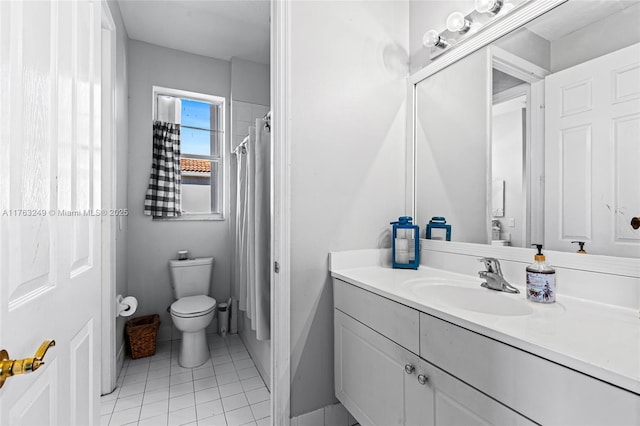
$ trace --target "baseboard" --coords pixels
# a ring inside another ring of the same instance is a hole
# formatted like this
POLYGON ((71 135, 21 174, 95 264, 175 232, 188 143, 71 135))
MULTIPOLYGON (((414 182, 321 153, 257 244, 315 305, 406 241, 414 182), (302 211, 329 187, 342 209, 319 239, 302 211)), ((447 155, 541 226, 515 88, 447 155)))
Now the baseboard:
POLYGON ((337 403, 323 407, 314 411, 297 416, 290 419, 290 426, 353 426, 358 424, 357 420, 351 415, 341 403, 337 403))

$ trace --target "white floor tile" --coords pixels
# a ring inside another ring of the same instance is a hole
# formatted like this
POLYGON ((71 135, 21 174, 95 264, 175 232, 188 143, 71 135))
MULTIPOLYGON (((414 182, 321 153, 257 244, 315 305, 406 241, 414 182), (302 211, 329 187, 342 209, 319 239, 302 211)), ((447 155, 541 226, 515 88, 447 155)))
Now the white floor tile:
POLYGON ((222 414, 224 413, 224 409, 221 400, 214 400, 216 401, 211 401, 204 403, 196 405, 197 419, 203 419, 222 414))
POLYGON ((214 370, 214 368, 210 365, 205 368, 198 369, 193 371, 193 380, 199 380, 199 379, 211 377, 215 375, 214 370))
POLYGON ((230 411, 250 405, 249 404, 246 397, 244 393, 238 394, 222 398, 222 404, 225 412, 230 411))
POLYGON ((198 426, 227 426, 226 418, 224 414, 218 414, 220 415, 210 417, 200 420, 198 420, 198 426))
POLYGON ((214 366, 229 363, 233 361, 230 355, 222 355, 220 356, 213 357, 213 364, 214 366))
POLYGON ((193 392, 188 394, 169 399, 169 413, 176 411, 189 407, 195 406, 195 396, 193 392))
POLYGON ((193 393, 194 391, 193 382, 187 382, 189 383, 184 383, 173 386, 170 387, 169 394, 170 398, 183 395, 189 393, 193 393))
POLYGON ((143 399, 143 393, 137 394, 130 396, 117 399, 113 412, 117 412, 141 406, 143 399))
POLYGON ((254 377, 259 376, 259 374, 256 368, 254 367, 249 367, 251 368, 247 368, 238 370, 238 376, 240 380, 243 380, 254 377))
POLYGON ((240 380, 237 373, 234 371, 230 372, 216 375, 216 380, 219 386, 235 382, 239 382, 240 380))
POLYGON ((113 400, 109 400, 105 401, 101 400, 100 411, 100 415, 102 416, 103 415, 110 414, 112 413, 116 403, 116 399, 111 399, 113 400))
POLYGON ((147 380, 152 380, 160 378, 162 378, 170 376, 170 371, 168 367, 164 368, 160 368, 152 370, 149 371, 147 375, 147 380))
POLYGON ((154 390, 149 391, 145 391, 143 399, 143 405, 145 404, 157 402, 162 401, 168 401, 169 397, 169 390, 167 386, 166 388, 162 388, 154 390))
POLYGON ((215 377, 209 377, 205 378, 194 381, 194 390, 197 391, 214 387, 217 387, 218 385, 217 381, 215 377))
POLYGON ((249 403, 254 404, 265 401, 270 400, 270 394, 266 387, 262 387, 246 392, 246 396, 249 403))
POLYGON ((228 426, 237 426, 244 425, 254 420, 253 415, 251 410, 248 406, 236 410, 225 412, 225 416, 227 421, 228 426))
MULTIPOLYGON (((142 405, 140 416, 140 419, 146 419, 168 414, 168 400, 162 400, 156 402, 150 403, 146 403, 142 405)), ((166 424, 166 418, 165 421, 166 424)))
POLYGON ((109 394, 101 396, 100 398, 101 402, 114 400, 117 399, 120 388, 118 386, 114 391, 109 394))
POLYGON ((123 382, 123 385, 125 385, 133 383, 145 382, 147 379, 147 375, 148 373, 146 371, 144 372, 133 374, 129 374, 125 375, 123 382))
POLYGON ((249 354, 246 350, 244 351, 240 351, 232 353, 231 356, 233 361, 238 361, 238 360, 250 358, 249 354))
POLYGON ((241 381, 241 382, 244 392, 252 390, 265 386, 264 382, 262 381, 261 377, 255 377, 244 380, 241 381))
POLYGON ((176 374, 191 373, 192 371, 192 369, 183 367, 177 364, 171 366, 171 376, 178 375, 176 374))
POLYGON ((228 363, 224 364, 218 365, 214 367, 215 373, 217 375, 228 373, 236 371, 235 366, 233 363, 228 363))
POLYGON ((196 411, 195 406, 191 407, 188 407, 178 411, 170 412, 168 418, 168 426, 178 426, 186 424, 192 422, 196 420, 196 411))
POLYGON ((132 408, 125 410, 113 413, 110 420, 109 425, 112 426, 120 426, 124 425, 133 421, 138 421, 140 412, 140 407, 135 407, 137 408, 132 408))
MULTIPOLYGON (((272 426, 271 422, 271 418, 270 416, 265 418, 257 420, 256 422, 257 426, 272 426)), ((333 425, 326 425, 329 426, 335 426, 333 425)))
MULTIPOLYGON (((126 358, 118 380, 118 388, 111 394, 100 398, 100 425, 134 426, 233 426, 248 425, 265 426, 270 425, 270 395, 241 339, 235 334, 223 339, 218 334, 208 335, 211 359, 194 369, 181 367, 178 363, 180 342, 159 342, 155 356, 134 360, 126 358)), ((335 413, 341 418, 343 412, 335 413)))
POLYGON ((254 367, 255 366, 252 360, 250 358, 248 359, 244 359, 234 362, 236 369, 239 370, 246 368, 254 367))
POLYGON ((128 385, 123 385, 118 395, 118 398, 121 398, 137 394, 142 393, 145 391, 145 383, 143 382, 141 383, 136 383, 128 385))
MULTIPOLYGON (((255 419, 261 419, 270 416, 270 410, 271 408, 270 401, 266 400, 266 401, 261 402, 250 406, 255 419)), ((331 422, 327 424, 332 425, 331 422)))
POLYGON ((166 413, 153 417, 142 419, 138 422, 138 426, 162 426, 167 425, 168 419, 168 415, 169 414, 166 413))
POLYGON ((235 382, 229 384, 223 385, 218 387, 221 397, 224 397, 233 395, 244 392, 240 382, 235 382))
POLYGON ((170 385, 172 386, 193 381, 193 375, 191 371, 187 372, 169 376, 170 377, 170 385))
POLYGON ((100 416, 100 426, 108 426, 111 417, 111 413, 108 413, 110 414, 100 416))
POLYGON ((168 388, 170 384, 170 380, 169 376, 165 377, 149 380, 146 382, 146 386, 145 391, 152 391, 157 389, 168 388))
POLYGON ((195 395, 196 404, 199 404, 215 400, 219 400, 221 398, 219 390, 217 387, 201 390, 196 392, 195 395))

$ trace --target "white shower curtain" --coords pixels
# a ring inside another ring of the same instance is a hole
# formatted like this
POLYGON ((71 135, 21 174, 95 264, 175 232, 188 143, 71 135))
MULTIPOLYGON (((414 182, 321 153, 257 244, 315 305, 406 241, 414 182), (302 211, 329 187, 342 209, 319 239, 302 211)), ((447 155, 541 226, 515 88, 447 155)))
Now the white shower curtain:
POLYGON ((246 313, 251 322, 251 329, 255 330, 258 340, 270 340, 270 192, 270 135, 264 125, 264 120, 257 119, 255 128, 250 128, 249 138, 244 149, 237 153, 237 180, 235 250, 236 267, 235 275, 238 279, 239 308, 246 313))

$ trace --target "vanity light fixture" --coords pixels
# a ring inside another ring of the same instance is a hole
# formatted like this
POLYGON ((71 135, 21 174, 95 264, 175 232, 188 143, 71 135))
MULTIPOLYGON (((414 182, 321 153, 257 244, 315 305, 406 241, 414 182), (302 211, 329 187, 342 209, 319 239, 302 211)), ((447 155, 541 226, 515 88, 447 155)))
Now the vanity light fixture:
POLYGON ((503 4, 503 0, 475 0, 475 10, 480 13, 487 13, 492 15, 496 15, 502 8, 503 4))
POLYGON ((457 32, 461 34, 466 33, 471 27, 471 21, 466 18, 462 12, 456 11, 449 15, 446 21, 446 25, 447 29, 451 32, 457 32))
POLYGON ((525 4, 536 1, 537 0, 474 0, 474 9, 465 15, 463 12, 455 11, 448 16, 446 22, 446 29, 442 31, 430 30, 425 33, 423 37, 423 45, 429 49, 430 55, 430 59, 434 59, 452 48, 479 31, 525 4))
POLYGON ((433 47, 437 47, 443 49, 449 46, 446 40, 440 36, 437 31, 433 30, 429 30, 424 34, 423 39, 423 45, 430 48, 433 47))

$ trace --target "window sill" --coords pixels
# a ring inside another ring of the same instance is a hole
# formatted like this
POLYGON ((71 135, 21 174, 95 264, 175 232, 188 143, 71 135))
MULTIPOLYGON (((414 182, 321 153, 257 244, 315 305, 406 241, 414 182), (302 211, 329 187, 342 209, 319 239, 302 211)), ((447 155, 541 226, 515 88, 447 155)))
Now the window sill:
POLYGON ((169 222, 176 221, 174 222, 187 221, 224 221, 225 219, 223 214, 219 213, 213 213, 207 214, 203 213, 201 214, 183 214, 182 216, 174 217, 153 217, 152 221, 165 221, 169 222))

